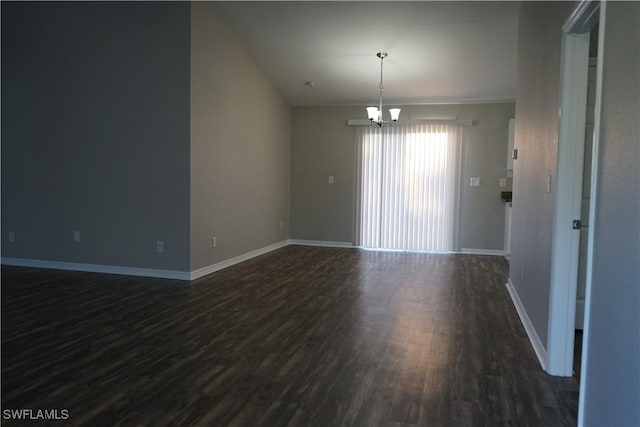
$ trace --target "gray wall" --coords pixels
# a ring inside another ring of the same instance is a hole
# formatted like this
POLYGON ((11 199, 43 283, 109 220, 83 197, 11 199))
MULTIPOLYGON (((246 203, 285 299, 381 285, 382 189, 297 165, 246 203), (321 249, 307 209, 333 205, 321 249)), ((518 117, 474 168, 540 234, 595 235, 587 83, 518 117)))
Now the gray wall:
POLYGON ((555 175, 557 150, 560 62, 562 27, 573 6, 573 2, 525 2, 520 10, 518 42, 518 77, 516 106, 515 146, 518 150, 518 158, 514 163, 511 257, 510 262, 510 278, 542 343, 546 346, 548 326, 553 210, 555 188, 553 184, 550 194, 546 192, 547 175, 555 175))
MULTIPOLYGON (((291 238, 298 239, 351 242, 353 238, 354 181, 355 177, 354 144, 354 127, 345 125, 347 119, 367 118, 363 107, 294 107, 292 125, 291 208, 291 238), (328 184, 328 175, 335 176, 335 184, 328 184)), ((424 106, 404 106, 401 114, 401 118, 454 115, 462 120, 475 119, 476 125, 464 129, 459 248, 487 249, 500 250, 504 249, 504 204, 500 198, 499 178, 506 177, 506 160, 508 129, 508 120, 514 116, 514 103, 497 103, 491 104, 440 105, 424 106), (470 176, 481 177, 481 187, 471 189, 468 185, 470 176)))
POLYGON ((189 67, 190 3, 22 3, 2 2, 2 256, 7 257, 179 270, 186 270, 189 265, 189 67), (156 240, 164 240, 165 252, 156 253, 156 240), (81 231, 81 242, 73 243, 73 230, 81 231), (15 233, 16 243, 7 243, 9 230, 15 233))
POLYGON ((193 2, 192 7, 191 60, 191 259, 190 268, 194 270, 285 240, 288 232, 291 109, 251 59, 245 50, 219 18, 213 3, 193 2), (218 246, 213 249, 211 239, 216 236, 218 246), (285 228, 279 229, 282 221, 285 228))
POLYGON ((362 109, 346 107, 293 107, 292 112, 291 183, 291 228, 290 237, 294 239, 352 242, 353 199, 355 154, 354 149, 354 128, 346 126, 346 119, 362 117, 362 109), (335 184, 328 184, 328 175, 334 175, 335 184))
POLYGON ((608 2, 604 37, 602 102, 600 142, 600 160, 597 181, 598 197, 596 203, 593 270, 588 336, 586 343, 586 365, 582 368, 585 381, 584 426, 640 426, 640 174, 640 2, 608 2))

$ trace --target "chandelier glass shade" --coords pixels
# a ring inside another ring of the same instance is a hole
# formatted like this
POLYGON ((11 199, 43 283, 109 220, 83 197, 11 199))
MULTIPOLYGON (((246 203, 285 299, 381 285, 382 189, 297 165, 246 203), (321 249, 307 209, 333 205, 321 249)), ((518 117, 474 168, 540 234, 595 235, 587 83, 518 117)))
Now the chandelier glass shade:
POLYGON ((390 108, 389 110, 391 121, 384 121, 382 115, 382 99, 384 86, 383 85, 383 66, 384 58, 388 56, 388 52, 378 52, 376 56, 381 59, 380 72, 379 97, 379 103, 378 107, 367 107, 367 111, 368 117, 372 125, 376 125, 381 127, 385 124, 394 124, 398 121, 401 109, 399 108, 390 108))

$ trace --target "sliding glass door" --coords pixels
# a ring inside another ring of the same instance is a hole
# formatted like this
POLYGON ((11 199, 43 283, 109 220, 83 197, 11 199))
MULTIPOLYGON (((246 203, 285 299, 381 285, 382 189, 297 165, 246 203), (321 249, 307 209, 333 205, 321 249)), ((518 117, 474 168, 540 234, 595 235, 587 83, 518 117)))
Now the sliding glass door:
POLYGON ((358 130, 357 147, 356 245, 369 248, 416 251, 445 252, 454 250, 457 226, 457 198, 461 126, 426 124, 411 125, 379 128, 375 127, 364 127, 358 130))

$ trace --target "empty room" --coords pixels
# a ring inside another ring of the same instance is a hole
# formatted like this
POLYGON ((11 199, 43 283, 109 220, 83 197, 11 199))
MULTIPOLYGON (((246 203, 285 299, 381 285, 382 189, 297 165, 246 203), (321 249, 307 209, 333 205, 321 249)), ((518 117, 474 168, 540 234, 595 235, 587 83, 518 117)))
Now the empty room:
POLYGON ((6 425, 291 426, 640 426, 640 2, 331 1, 1 2, 1 418, 6 425))

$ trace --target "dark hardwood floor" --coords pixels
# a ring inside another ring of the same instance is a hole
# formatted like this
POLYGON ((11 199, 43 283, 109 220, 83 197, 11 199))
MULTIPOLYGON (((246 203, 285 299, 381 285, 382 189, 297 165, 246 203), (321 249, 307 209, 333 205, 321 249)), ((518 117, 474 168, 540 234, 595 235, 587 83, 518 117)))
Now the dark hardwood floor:
MULTIPOLYGON (((579 388, 575 379, 551 378, 541 370, 506 290, 507 264, 502 258, 470 255, 436 255, 290 246, 191 282, 2 266, 2 409, 67 409, 69 418, 50 425, 293 426, 575 426, 579 388)), ((20 425, 19 421, 2 421, 8 425, 20 425)))

